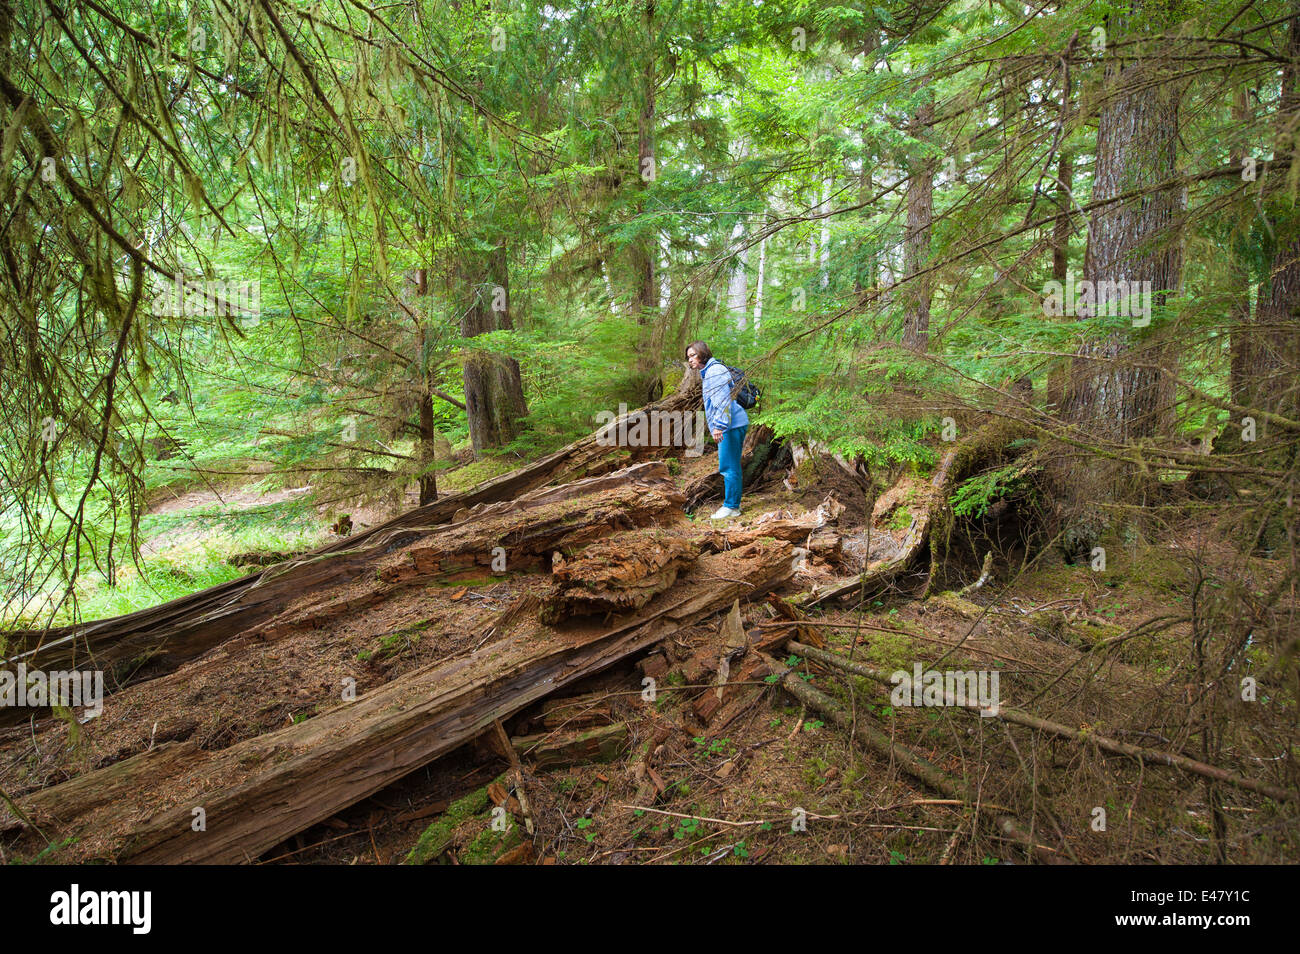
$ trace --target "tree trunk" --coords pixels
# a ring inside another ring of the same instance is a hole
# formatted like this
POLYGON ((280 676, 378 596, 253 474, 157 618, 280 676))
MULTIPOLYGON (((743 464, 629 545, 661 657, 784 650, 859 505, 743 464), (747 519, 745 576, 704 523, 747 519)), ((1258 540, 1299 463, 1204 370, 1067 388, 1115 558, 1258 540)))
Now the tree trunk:
MULTIPOLYGON (((467 354, 463 368, 467 415, 474 453, 478 457, 484 449, 502 447, 519 434, 526 409, 518 361, 503 355, 480 351, 467 354)), ((483 262, 484 268, 477 274, 462 274, 463 302, 469 301, 461 320, 462 337, 471 338, 488 331, 508 330, 513 327, 508 308, 508 270, 506 248, 502 242, 483 262)))
MULTIPOLYGON (((1260 284, 1257 301, 1256 330, 1244 361, 1247 393, 1259 410, 1294 418, 1300 405, 1300 281, 1300 238, 1295 238, 1300 221, 1291 198, 1281 189, 1272 199, 1269 219, 1277 241, 1268 273, 1260 284)), ((1293 3, 1287 46, 1288 64, 1283 70, 1281 94, 1275 128, 1274 160, 1295 162, 1297 151, 1296 117, 1300 109, 1300 3, 1293 3)), ((1259 423, 1262 438, 1269 435, 1268 421, 1259 423)))
MULTIPOLYGON (((655 272, 656 242, 654 236, 646 235, 631 245, 631 263, 634 283, 633 312, 639 327, 639 342, 633 383, 638 396, 647 401, 657 400, 663 387, 659 377, 657 358, 659 353, 656 330, 660 327, 659 288, 655 272)), ((658 174, 655 151, 655 58, 655 0, 646 0, 643 13, 646 38, 646 58, 641 75, 641 106, 638 118, 638 214, 646 214, 645 193, 658 174)))
MULTIPOLYGON (((932 276, 919 274, 929 265, 933 198, 934 160, 928 156, 919 156, 909 160, 910 174, 907 189, 907 222, 904 237, 904 279, 908 283, 903 287, 904 319, 903 345, 911 350, 922 352, 927 350, 931 299, 932 276)), ((927 103, 917 113, 912 125, 914 137, 923 140, 929 139, 929 128, 934 119, 933 103, 927 103)))
MULTIPOLYGON (((869 204, 874 194, 873 164, 868 157, 869 125, 865 123, 860 126, 861 158, 861 168, 859 176, 859 203, 864 206, 860 213, 865 232, 869 235, 868 227, 873 210, 869 204)), ((877 287, 881 284, 877 251, 874 239, 867 238, 868 246, 857 270, 854 290, 860 293, 869 287, 877 287)), ((870 78, 874 67, 874 54, 879 46, 879 33, 874 27, 866 32, 862 47, 863 61, 863 73, 870 78)))
MULTIPOLYGON (((1251 328, 1250 281, 1250 268, 1246 258, 1243 240, 1235 244, 1230 260, 1231 298, 1229 308, 1229 343, 1230 359, 1229 400, 1245 407, 1254 403, 1255 395, 1249 386, 1254 365, 1257 359, 1254 352, 1256 330, 1251 328)), ((1243 128, 1248 118, 1247 87, 1243 84, 1236 92, 1233 107, 1233 120, 1243 128)), ((1237 143, 1230 154, 1230 164, 1240 169, 1246 155, 1246 144, 1237 143)), ((1229 420, 1228 427, 1233 428, 1233 423, 1229 420)))
MULTIPOLYGON (((746 271, 748 258, 748 249, 741 249, 737 254, 728 278, 728 310, 736 332, 744 332, 747 327, 747 315, 748 292, 746 271)), ((744 224, 738 221, 733 230, 731 236, 731 243, 734 248, 744 237, 744 224)))
MULTIPOLYGON (((1052 241, 1052 279, 1064 286, 1068 277, 1068 245, 1072 230, 1071 223, 1074 155, 1070 150, 1063 149, 1059 157, 1056 187, 1054 191, 1058 214, 1053 226, 1052 241)), ((1048 373, 1047 388, 1047 399, 1049 407, 1059 411, 1063 406, 1068 379, 1068 369, 1063 358, 1053 363, 1048 373)), ((1068 88, 1064 95, 1069 95, 1068 88)))
MULTIPOLYGON (((823 217, 821 221, 820 236, 820 285, 822 289, 829 289, 830 245, 830 237, 829 218, 823 217)), ((828 176, 823 179, 821 202, 819 206, 819 213, 825 217, 828 210, 833 187, 833 179, 828 176)))
MULTIPOLYGON (((1097 291, 1095 304, 1085 309, 1092 317, 1121 314, 1130 301, 1113 283, 1150 282, 1152 305, 1157 306, 1181 284, 1182 252, 1176 231, 1185 193, 1178 188, 1141 192, 1176 175, 1179 92, 1156 57, 1138 58, 1126 66, 1116 57, 1109 58, 1106 88, 1115 91, 1100 111, 1092 200, 1099 203, 1139 189, 1142 194, 1098 207, 1091 216, 1083 279, 1097 291)), ((1157 328, 1135 334, 1132 329, 1117 329, 1084 344, 1075 360, 1069 417, 1105 439, 1125 441, 1168 432, 1172 408, 1172 388, 1164 366, 1171 357, 1157 328)), ((1134 4, 1132 22, 1147 21, 1145 4, 1134 4)), ((1111 32, 1114 37, 1135 35, 1119 21, 1111 32)))
MULTIPOLYGON (((423 506, 433 502, 437 499, 436 473, 433 469, 436 463, 436 431, 433 421, 433 400, 431 376, 426 366, 422 374, 423 389, 420 396, 419 454, 418 463, 420 468, 418 505, 423 506)), ((427 269, 419 268, 416 274, 416 299, 422 302, 427 294, 427 269)), ((420 321, 420 352, 423 360, 428 348, 428 334, 423 309, 419 309, 420 321)))

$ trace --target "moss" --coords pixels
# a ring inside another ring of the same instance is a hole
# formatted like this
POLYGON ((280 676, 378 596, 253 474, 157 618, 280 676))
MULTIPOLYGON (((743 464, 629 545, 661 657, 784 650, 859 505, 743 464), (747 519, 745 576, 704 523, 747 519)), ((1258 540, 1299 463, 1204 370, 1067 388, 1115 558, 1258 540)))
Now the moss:
POLYGON ((946 590, 933 595, 930 599, 951 609, 967 619, 974 619, 979 617, 983 611, 982 607, 962 597, 952 590, 946 590))
POLYGON ((908 528, 912 522, 913 516, 910 509, 906 506, 900 506, 892 514, 890 520, 890 529, 895 530, 904 530, 908 528))
POLYGON ((914 644, 905 636, 881 633, 874 636, 863 652, 861 658, 864 663, 874 668, 887 672, 899 670, 910 671, 912 663, 916 657, 914 644))
MULTIPOLYGON (((440 817, 426 828, 406 857, 404 864, 426 864, 435 859, 450 847, 453 842, 456 829, 464 822, 483 813, 489 805, 488 786, 486 785, 452 803, 440 817)), ((500 776, 493 782, 499 782, 505 776, 500 776)))
POLYGON ((509 472, 517 467, 517 460, 503 454, 502 456, 486 456, 457 468, 438 473, 439 492, 444 494, 466 491, 493 478, 509 472))
POLYGON ((458 859, 462 864, 475 865, 490 865, 503 853, 523 842, 524 838, 521 826, 510 819, 509 828, 504 831, 494 830, 489 823, 463 850, 458 853, 458 859))

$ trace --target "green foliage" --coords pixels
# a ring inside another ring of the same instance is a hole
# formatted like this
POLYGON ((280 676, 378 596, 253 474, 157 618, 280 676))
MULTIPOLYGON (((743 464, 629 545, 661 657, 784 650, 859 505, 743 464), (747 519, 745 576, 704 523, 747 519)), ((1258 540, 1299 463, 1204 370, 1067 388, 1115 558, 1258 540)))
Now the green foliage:
POLYGON ((956 516, 977 519, 984 517, 993 502, 1018 496, 1033 487, 1032 479, 1021 462, 1014 463, 976 475, 962 482, 950 496, 952 511, 956 516))
MULTIPOLYGON (((1156 304, 1146 328, 1120 317, 1045 316, 1041 290, 1053 267, 1048 242, 1061 211, 1054 176, 1061 155, 1074 155, 1064 256, 1073 275, 1081 275, 1099 152, 1097 105, 1124 103, 1089 33, 1113 10, 1074 0, 1031 11, 1012 4, 869 5, 684 2, 559 5, 517 0, 485 7, 435 0, 366 9, 364 30, 346 1, 277 5, 284 30, 271 29, 257 0, 201 5, 107 0, 71 8, 66 26, 42 4, 16 4, 1 36, 13 90, 0 108, 0 213, 8 257, 0 275, 0 563, 6 624, 126 611, 229 578, 220 552, 271 526, 286 550, 318 543, 313 506, 391 500, 430 475, 453 492, 592 431, 597 413, 639 404, 680 377, 682 345, 700 336, 764 388, 759 421, 789 441, 816 442, 876 469, 931 470, 944 448, 935 438, 949 409, 991 410, 1008 398, 1008 381, 1032 385, 1016 412, 1048 426, 1062 421, 1043 387, 1086 342, 1168 348, 1179 378, 1167 440, 1209 436, 1227 419, 1233 348, 1253 308, 1268 300, 1296 234, 1300 166, 1276 155, 1290 7, 1278 0, 1207 2, 1149 14, 1123 47, 1156 70, 1139 92, 1177 84, 1176 166, 1188 176, 1176 227, 1141 241, 1179 247, 1178 287, 1156 304), (148 512, 161 493, 257 472, 267 492, 312 487, 274 515, 233 507, 211 521, 212 552, 132 568, 143 544, 167 526, 148 512), (470 439, 462 364, 471 353, 518 360, 528 410, 516 436, 450 473, 445 448, 470 439), (159 282, 176 271, 192 280, 259 283, 261 315, 171 315, 155 305, 159 282), (909 185, 933 174, 923 262, 907 261, 909 185), (910 303, 924 280, 930 324, 924 350, 901 348, 910 303), (1281 171, 1252 182, 1222 170, 1244 151, 1281 171), (1215 50, 1187 75, 1159 69, 1206 52, 1215 50), (509 291, 506 312, 484 308, 498 286, 509 291), (642 176, 640 152, 653 149, 656 175, 642 176)), ((1006 470, 975 476, 959 487, 953 509, 969 518, 1030 487, 1006 470)))

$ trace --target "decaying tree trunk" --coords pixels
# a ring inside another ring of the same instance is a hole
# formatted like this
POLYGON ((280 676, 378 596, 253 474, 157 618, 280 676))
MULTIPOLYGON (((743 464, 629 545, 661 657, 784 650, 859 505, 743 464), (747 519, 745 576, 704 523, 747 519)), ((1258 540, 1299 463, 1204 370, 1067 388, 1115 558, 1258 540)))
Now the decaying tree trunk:
POLYGON ((558 555, 552 567, 553 589, 543 598, 541 620, 552 625, 571 616, 625 612, 643 607, 654 597, 670 588, 676 581, 679 573, 695 561, 699 550, 691 541, 655 531, 638 534, 622 534, 613 539, 594 543, 570 561, 558 555))
POLYGON ((553 553, 573 550, 646 525, 670 522, 681 513, 682 498, 662 461, 648 461, 618 472, 539 491, 516 500, 478 507, 428 537, 428 542, 406 547, 398 554, 373 553, 359 566, 376 581, 359 594, 352 587, 343 597, 328 598, 304 612, 300 607, 250 629, 247 635, 262 639, 278 639, 293 631, 321 625, 393 598, 413 586, 480 578, 485 574, 543 570, 551 565, 553 553))
MULTIPOLYGON (((640 458, 683 452, 655 441, 639 446, 620 446, 618 437, 638 416, 671 418, 692 412, 701 406, 698 374, 687 372, 677 390, 654 404, 628 414, 609 425, 549 455, 463 493, 446 496, 429 505, 413 509, 379 525, 305 553, 294 560, 147 609, 82 625, 15 631, 6 635, 10 654, 3 667, 11 670, 21 661, 30 669, 64 670, 96 668, 111 672, 117 667, 133 671, 108 687, 117 688, 169 671, 230 638, 279 614, 289 600, 360 573, 374 558, 426 535, 476 505, 517 498, 556 480, 572 480, 608 472, 640 458), (147 659, 147 668, 134 664, 147 659)), ((16 718, 16 709, 0 709, 0 725, 16 718)), ((662 437, 661 429, 647 428, 652 437, 662 437)))
MULTIPOLYGON (((21 812, 50 839, 73 839, 66 860, 108 859, 142 863, 237 863, 251 861, 281 841, 329 817, 453 749, 539 699, 642 650, 681 628, 731 605, 734 600, 761 594, 790 576, 792 546, 778 541, 700 558, 689 573, 651 606, 612 627, 577 622, 558 630, 543 627, 422 668, 310 720, 215 751, 200 752, 190 743, 142 753, 131 760, 129 792, 118 783, 119 798, 106 802, 98 784, 123 767, 112 766, 19 799, 21 812), (195 831, 196 809, 202 809, 206 830, 195 831)), ((7 808, 0 817, 0 829, 26 824, 7 808)))
POLYGON ((925 498, 916 500, 912 505, 913 516, 905 538, 897 555, 891 559, 874 563, 861 575, 820 592, 815 591, 802 601, 802 605, 810 607, 860 593, 870 597, 903 577, 919 569, 920 559, 927 547, 933 547, 932 538, 936 522, 946 531, 951 515, 948 499, 954 487, 977 468, 1003 455, 1010 441, 1027 433, 1027 429, 1016 421, 1000 420, 981 428, 967 440, 960 443, 945 454, 931 480, 925 498))

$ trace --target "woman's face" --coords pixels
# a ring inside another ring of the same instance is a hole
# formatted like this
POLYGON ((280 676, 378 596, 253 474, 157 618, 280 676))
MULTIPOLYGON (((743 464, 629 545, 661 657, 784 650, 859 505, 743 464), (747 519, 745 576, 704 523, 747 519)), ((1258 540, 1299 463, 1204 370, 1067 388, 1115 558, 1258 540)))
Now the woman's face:
POLYGON ((689 348, 686 353, 688 363, 690 367, 696 370, 700 370, 704 366, 705 362, 701 361, 694 348, 689 348))

